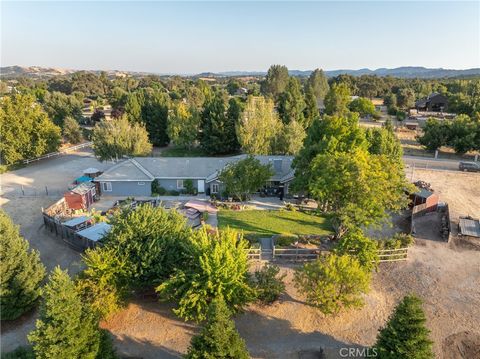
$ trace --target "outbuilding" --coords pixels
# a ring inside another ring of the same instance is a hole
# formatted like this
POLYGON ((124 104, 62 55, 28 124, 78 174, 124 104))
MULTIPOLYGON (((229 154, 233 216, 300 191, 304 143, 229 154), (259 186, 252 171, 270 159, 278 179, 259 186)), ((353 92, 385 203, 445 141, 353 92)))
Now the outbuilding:
POLYGON ((79 241, 80 241, 79 246, 86 248, 91 248, 95 247, 100 240, 107 234, 111 231, 111 225, 104 222, 100 222, 92 226, 77 232, 76 234, 79 241))
POLYGON ((438 205, 439 199, 438 195, 424 188, 419 188, 417 192, 410 194, 410 197, 412 201, 413 206, 424 205, 423 210, 430 212, 436 210, 438 205))
POLYGON ((96 187, 94 183, 90 182, 83 182, 64 194, 65 201, 70 209, 75 210, 87 210, 93 203, 95 199, 96 195, 96 187))

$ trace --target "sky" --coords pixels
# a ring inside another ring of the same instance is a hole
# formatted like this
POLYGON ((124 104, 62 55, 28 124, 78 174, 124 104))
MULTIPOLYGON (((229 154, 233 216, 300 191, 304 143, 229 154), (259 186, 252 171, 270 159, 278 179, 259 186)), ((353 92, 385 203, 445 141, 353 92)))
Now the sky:
POLYGON ((94 2, 23 2, 1 1, 1 66, 36 66, 92 70, 116 70, 187 74, 210 71, 215 72, 239 70, 264 71, 272 64, 285 64, 289 69, 306 70, 321 68, 328 70, 411 66, 438 67, 458 69, 480 67, 480 1, 465 2, 429 1, 319 2, 229 2, 225 1, 209 2, 116 2, 110 1, 94 2))

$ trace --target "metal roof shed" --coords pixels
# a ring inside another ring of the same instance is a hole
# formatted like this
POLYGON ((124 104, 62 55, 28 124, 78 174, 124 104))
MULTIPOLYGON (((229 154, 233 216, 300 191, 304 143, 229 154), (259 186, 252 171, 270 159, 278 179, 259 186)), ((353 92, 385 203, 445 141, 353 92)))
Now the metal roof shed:
POLYGON ((480 223, 479 219, 460 217, 459 224, 459 231, 461 235, 480 238, 480 223))
POLYGON ((105 236, 111 229, 111 225, 108 224, 104 222, 99 223, 78 232, 77 231, 77 235, 87 239, 88 240, 95 243, 97 242, 105 236))
POLYGON ((92 217, 88 216, 79 216, 81 217, 76 217, 63 223, 63 225, 68 227, 77 229, 92 219, 92 217))

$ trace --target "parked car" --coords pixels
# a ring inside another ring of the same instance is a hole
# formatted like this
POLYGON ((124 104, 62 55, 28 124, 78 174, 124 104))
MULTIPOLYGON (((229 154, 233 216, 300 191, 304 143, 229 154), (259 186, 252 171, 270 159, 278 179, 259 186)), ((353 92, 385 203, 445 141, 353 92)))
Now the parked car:
POLYGON ((463 161, 459 163, 459 169, 460 171, 471 172, 480 172, 480 164, 475 162, 463 162, 463 161))

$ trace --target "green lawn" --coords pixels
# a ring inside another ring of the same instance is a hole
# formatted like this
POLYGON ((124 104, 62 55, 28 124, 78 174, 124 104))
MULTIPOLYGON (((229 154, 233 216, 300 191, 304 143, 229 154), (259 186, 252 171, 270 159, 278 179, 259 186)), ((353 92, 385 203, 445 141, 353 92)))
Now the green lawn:
POLYGON ((218 213, 218 226, 220 229, 228 227, 243 231, 246 236, 256 238, 278 234, 285 236, 304 235, 328 235, 332 233, 329 221, 324 217, 316 215, 290 211, 245 210, 243 211, 221 210, 218 213))

